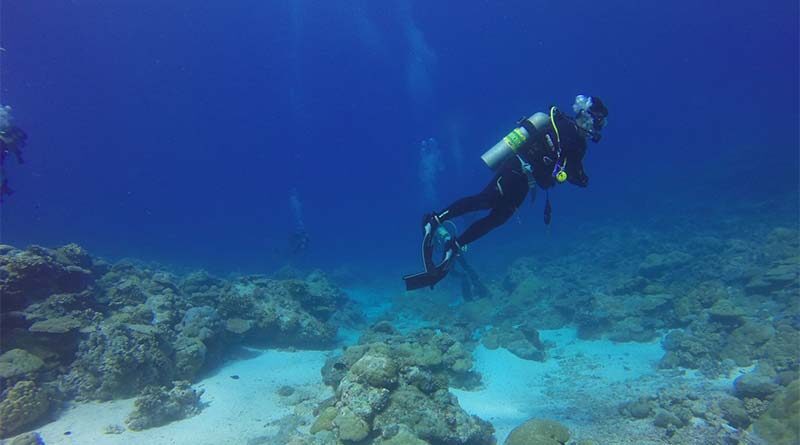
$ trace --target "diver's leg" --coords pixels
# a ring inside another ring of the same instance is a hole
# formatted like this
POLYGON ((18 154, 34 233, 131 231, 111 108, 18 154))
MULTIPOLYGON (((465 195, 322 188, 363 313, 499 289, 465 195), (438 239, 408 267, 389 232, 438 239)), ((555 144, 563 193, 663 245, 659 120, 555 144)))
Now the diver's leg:
MULTIPOLYGON (((472 211, 490 209, 499 201, 501 193, 498 185, 502 176, 498 174, 480 193, 457 200, 446 209, 440 212, 424 214, 422 224, 423 236, 422 253, 425 270, 429 273, 438 269, 438 273, 446 273, 447 267, 437 266, 433 259, 435 233, 438 227, 447 220, 472 211)), ((450 238, 450 246, 445 246, 445 258, 448 258, 448 250, 452 250, 449 254, 451 258, 459 253, 459 247, 456 239, 450 238)))
POLYGON ((467 228, 457 239, 459 245, 464 246, 478 239, 486 234, 493 229, 503 224, 513 215, 515 208, 511 208, 504 206, 493 209, 487 216, 476 221, 467 228))
POLYGON ((505 223, 514 213, 524 200, 528 190, 527 176, 513 172, 502 176, 497 184, 498 189, 502 191, 497 199, 493 200, 491 212, 485 217, 476 221, 471 225, 457 238, 457 242, 460 246, 464 246, 474 241, 483 236, 493 229, 505 223))
POLYGON ((502 175, 496 175, 487 185, 482 191, 477 194, 458 199, 444 210, 435 214, 440 223, 446 220, 454 218, 474 211, 491 209, 497 201, 501 198, 502 192, 502 187, 500 186, 502 175))
POLYGON ((485 234, 492 229, 502 224, 509 218, 524 199, 528 189, 526 176, 511 172, 506 174, 500 174, 479 194, 460 199, 454 203, 446 210, 437 214, 429 214, 423 222, 423 228, 425 235, 423 241, 423 260, 425 268, 425 272, 404 277, 407 291, 424 287, 432 287, 446 276, 452 265, 452 261, 459 256, 463 246, 485 234), (433 248, 433 228, 445 220, 468 212, 488 208, 492 209, 489 215, 473 223, 464 234, 457 238, 450 238, 445 248, 444 258, 439 264, 435 264, 432 258, 433 248))

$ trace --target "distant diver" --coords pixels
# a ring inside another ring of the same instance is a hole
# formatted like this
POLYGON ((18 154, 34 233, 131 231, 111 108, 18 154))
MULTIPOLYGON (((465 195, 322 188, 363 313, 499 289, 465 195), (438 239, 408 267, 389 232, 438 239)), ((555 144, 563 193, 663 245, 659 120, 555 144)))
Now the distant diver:
POLYGON ((305 227, 303 212, 303 205, 299 197, 299 194, 296 188, 292 188, 290 192, 289 202, 294 218, 295 228, 289 237, 289 253, 294 257, 302 257, 306 255, 308 251, 310 242, 310 237, 305 227))
MULTIPOLYGON (((524 201, 529 189, 539 187, 546 191, 558 184, 568 182, 580 187, 587 187, 589 178, 584 171, 582 163, 587 149, 587 138, 596 143, 601 140, 601 133, 607 122, 608 110, 599 97, 578 95, 573 105, 574 117, 570 117, 553 106, 548 113, 537 112, 529 118, 520 120, 514 130, 481 156, 486 165, 497 173, 480 193, 457 200, 443 211, 429 213, 423 216, 423 258, 424 272, 404 277, 407 290, 432 287, 444 278, 450 270, 454 260, 473 242, 507 221, 524 201), (489 214, 473 223, 459 236, 438 230, 448 220, 478 210, 490 210, 489 214), (437 242, 444 242, 442 262, 436 264, 432 258, 437 242)), ((548 194, 544 210, 544 223, 549 226, 552 210, 548 194)))
POLYGON ((302 228, 298 228, 290 235, 289 240, 289 246, 290 252, 292 256, 302 256, 306 254, 309 248, 310 238, 309 234, 302 228))
POLYGON ((7 176, 6 161, 12 154, 18 164, 24 163, 22 156, 22 152, 27 140, 27 134, 21 129, 11 123, 11 107, 0 105, 0 203, 4 202, 5 197, 13 194, 14 190, 10 188, 7 176))

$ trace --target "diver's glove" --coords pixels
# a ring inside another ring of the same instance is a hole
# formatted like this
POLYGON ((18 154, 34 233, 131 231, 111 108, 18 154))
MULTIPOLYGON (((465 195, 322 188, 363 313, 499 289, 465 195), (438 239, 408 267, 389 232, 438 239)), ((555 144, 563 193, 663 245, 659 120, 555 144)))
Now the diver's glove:
POLYGON ((581 172, 580 173, 579 175, 574 175, 569 178, 569 182, 577 186, 584 188, 588 186, 589 178, 585 173, 581 172))

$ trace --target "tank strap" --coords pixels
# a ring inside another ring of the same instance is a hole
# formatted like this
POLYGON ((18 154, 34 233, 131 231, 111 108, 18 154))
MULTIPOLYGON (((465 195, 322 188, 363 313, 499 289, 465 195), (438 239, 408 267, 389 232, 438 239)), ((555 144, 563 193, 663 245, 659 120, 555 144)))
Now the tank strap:
POLYGON ((523 117, 517 123, 517 125, 523 127, 527 131, 529 135, 529 139, 533 139, 539 134, 539 130, 535 126, 534 124, 530 122, 527 118, 523 117))

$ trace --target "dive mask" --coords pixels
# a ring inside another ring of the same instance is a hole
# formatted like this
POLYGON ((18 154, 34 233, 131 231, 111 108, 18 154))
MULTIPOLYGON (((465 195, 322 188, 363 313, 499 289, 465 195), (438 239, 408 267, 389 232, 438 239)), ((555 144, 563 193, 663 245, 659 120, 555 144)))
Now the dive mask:
POLYGON ((601 132, 607 123, 608 110, 603 103, 598 97, 590 96, 578 95, 572 108, 576 114, 576 120, 586 122, 580 127, 587 132, 593 142, 598 142, 601 138, 601 132))
POLYGON ((592 118, 592 132, 591 137, 593 142, 599 142, 601 135, 600 133, 607 124, 608 109, 598 97, 590 97, 588 103, 589 106, 586 111, 592 118))

